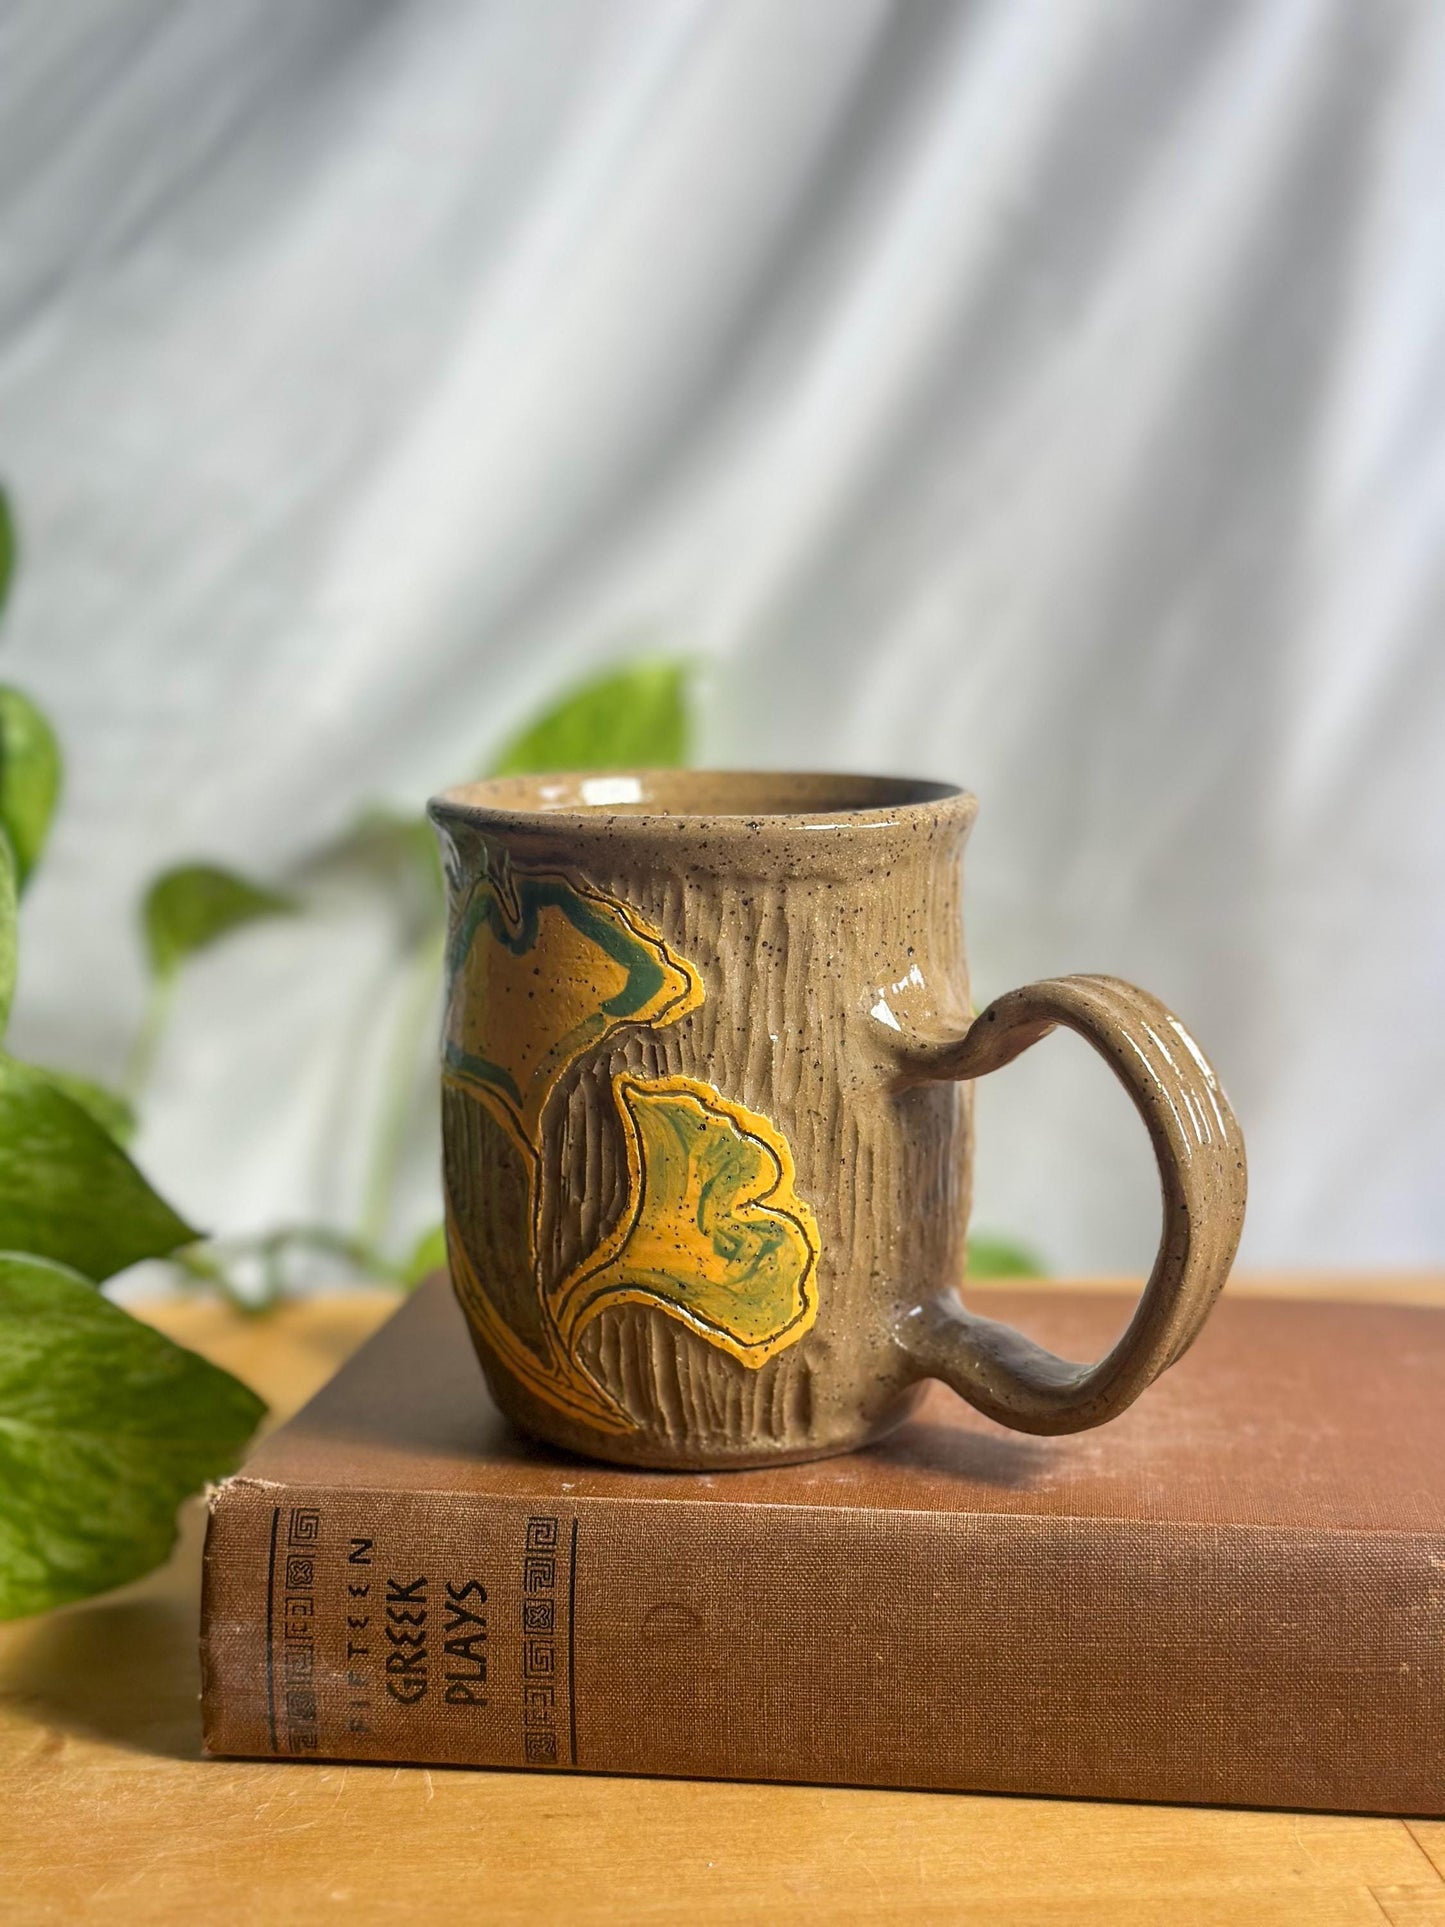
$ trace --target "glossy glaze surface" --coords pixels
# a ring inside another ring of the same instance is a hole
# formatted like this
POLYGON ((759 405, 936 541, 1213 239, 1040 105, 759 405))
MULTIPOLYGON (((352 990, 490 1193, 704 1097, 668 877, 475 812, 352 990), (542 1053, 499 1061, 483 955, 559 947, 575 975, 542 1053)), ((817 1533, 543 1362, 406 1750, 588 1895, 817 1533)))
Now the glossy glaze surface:
POLYGON ((921 1378, 938 1375, 1004 1423, 1044 1432, 1096 1424, 1124 1407, 1192 1338, 1228 1270, 1243 1208, 1243 1155, 1234 1121, 1197 1047, 1156 1000, 1109 979, 1067 979, 1017 992, 971 1018, 962 939, 962 852, 976 804, 948 786, 887 779, 713 772, 640 772, 601 777, 511 778, 452 791, 435 801, 451 904, 443 1078, 448 1236, 453 1279, 496 1397, 524 1427, 569 1447, 626 1462, 683 1466, 758 1464, 850 1449, 906 1417, 921 1378), (963 1277, 971 1160, 970 1079, 1004 1063, 1057 1023, 1073 1025, 1105 1054, 1139 1106, 1160 1162, 1167 1214, 1159 1261, 1129 1334, 1099 1367, 1073 1367, 964 1312, 955 1295, 963 1277))

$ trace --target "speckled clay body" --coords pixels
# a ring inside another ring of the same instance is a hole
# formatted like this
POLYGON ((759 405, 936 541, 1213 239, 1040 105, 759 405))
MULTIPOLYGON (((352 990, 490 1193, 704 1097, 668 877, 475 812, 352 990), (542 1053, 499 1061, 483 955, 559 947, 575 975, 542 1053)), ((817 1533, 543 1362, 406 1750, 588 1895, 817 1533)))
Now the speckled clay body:
POLYGON ((1028 987, 971 1016, 961 917, 962 850, 977 805, 946 785, 835 776, 658 772, 619 776, 502 779, 451 790, 435 801, 451 904, 443 1054, 445 1165, 450 1269, 490 1384, 501 1406, 527 1430, 571 1449, 627 1463, 702 1469, 839 1453, 888 1432, 908 1414, 923 1380, 937 1375, 1002 1423, 1039 1433, 1081 1429, 1115 1416, 1193 1340, 1227 1274, 1243 1220, 1244 1150, 1233 1116, 1197 1046, 1156 999, 1108 977, 1071 977, 1028 987), (970 1079, 1004 1064, 1060 1022, 1086 1036, 1124 1081, 1154 1141, 1164 1196, 1164 1233, 1153 1273, 1126 1336, 1097 1366, 1066 1363, 959 1305, 971 1179, 970 1079))

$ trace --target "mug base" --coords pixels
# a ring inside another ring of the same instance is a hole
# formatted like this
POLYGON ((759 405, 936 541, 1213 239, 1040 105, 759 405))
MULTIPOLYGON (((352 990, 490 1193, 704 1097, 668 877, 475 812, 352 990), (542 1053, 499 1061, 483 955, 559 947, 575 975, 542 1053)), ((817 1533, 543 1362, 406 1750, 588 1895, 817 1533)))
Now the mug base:
POLYGON ((864 1449, 894 1433, 912 1415, 925 1391, 919 1381, 897 1391, 883 1410, 864 1424, 853 1423, 790 1438, 668 1439, 642 1425, 632 1432, 603 1434, 570 1420, 532 1395, 490 1356, 486 1344, 475 1331, 470 1334, 494 1402, 508 1421, 531 1441, 600 1464, 656 1472, 707 1473, 760 1470, 843 1456, 864 1449))
POLYGON ((846 1456, 882 1441, 898 1430, 910 1417, 914 1401, 907 1408, 863 1432, 833 1441, 771 1447, 730 1447, 720 1451, 705 1447, 682 1453, 648 1437, 605 1445, 580 1433, 569 1434, 565 1441, 557 1430, 544 1431, 502 1407, 510 1423, 531 1442, 594 1463, 618 1468, 686 1475, 753 1471, 846 1456))

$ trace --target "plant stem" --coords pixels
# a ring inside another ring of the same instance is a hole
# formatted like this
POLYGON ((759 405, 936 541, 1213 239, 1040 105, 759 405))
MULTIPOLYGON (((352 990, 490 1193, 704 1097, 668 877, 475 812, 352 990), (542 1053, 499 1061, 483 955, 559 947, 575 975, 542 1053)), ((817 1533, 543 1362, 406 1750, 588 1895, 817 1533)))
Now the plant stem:
POLYGON ((139 1097, 150 1077, 159 1045, 171 1012, 177 980, 174 972, 152 979, 142 1020, 130 1052, 123 1080, 124 1092, 133 1103, 139 1097))
POLYGON ((287 1297, 287 1282, 282 1260, 289 1249, 322 1252, 341 1258, 360 1279, 377 1284, 405 1283, 404 1268, 371 1244, 328 1225, 288 1225, 248 1238, 184 1247, 170 1255, 169 1260, 189 1281, 213 1291, 235 1309, 251 1317, 272 1310, 287 1297), (263 1287, 259 1294, 245 1292, 234 1282, 234 1267, 249 1258, 259 1262, 263 1287))
POLYGON ((266 1308, 239 1291, 222 1265, 209 1255, 203 1246, 198 1244, 184 1247, 169 1254, 167 1261, 183 1273, 188 1281, 212 1290, 233 1309, 247 1316, 253 1316, 266 1308))

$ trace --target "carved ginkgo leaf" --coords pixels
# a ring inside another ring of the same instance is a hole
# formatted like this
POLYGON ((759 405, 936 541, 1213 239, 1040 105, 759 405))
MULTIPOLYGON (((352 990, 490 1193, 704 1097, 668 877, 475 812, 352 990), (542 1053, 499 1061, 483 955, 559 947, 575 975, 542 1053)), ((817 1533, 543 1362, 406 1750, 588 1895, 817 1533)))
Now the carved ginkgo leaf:
POLYGON ((446 1071, 485 1101, 532 1160, 539 1155, 541 1117, 549 1096, 570 1065, 627 1025, 668 1025, 698 1006, 704 999, 700 977, 638 913, 559 873, 515 867, 480 881, 467 903, 451 944, 445 1048, 446 1071))
POLYGON ((449 1204, 447 1219, 447 1240, 452 1281, 479 1345, 537 1400, 596 1431, 619 1433, 634 1429, 636 1424, 606 1389, 595 1383, 570 1356, 548 1344, 546 1356, 540 1356, 520 1335, 499 1309, 476 1270, 449 1204))
POLYGON ((797 1195, 791 1154, 785 1138, 768 1119, 722 1097, 708 1085, 681 1076, 648 1081, 624 1072, 614 1080, 614 1093, 627 1138, 629 1197, 621 1222, 597 1252, 560 1287, 553 1304, 558 1325, 570 1353, 583 1329, 605 1309, 629 1303, 650 1307, 678 1320, 749 1367, 757 1368, 808 1331, 817 1313, 818 1232, 811 1208, 797 1195))

